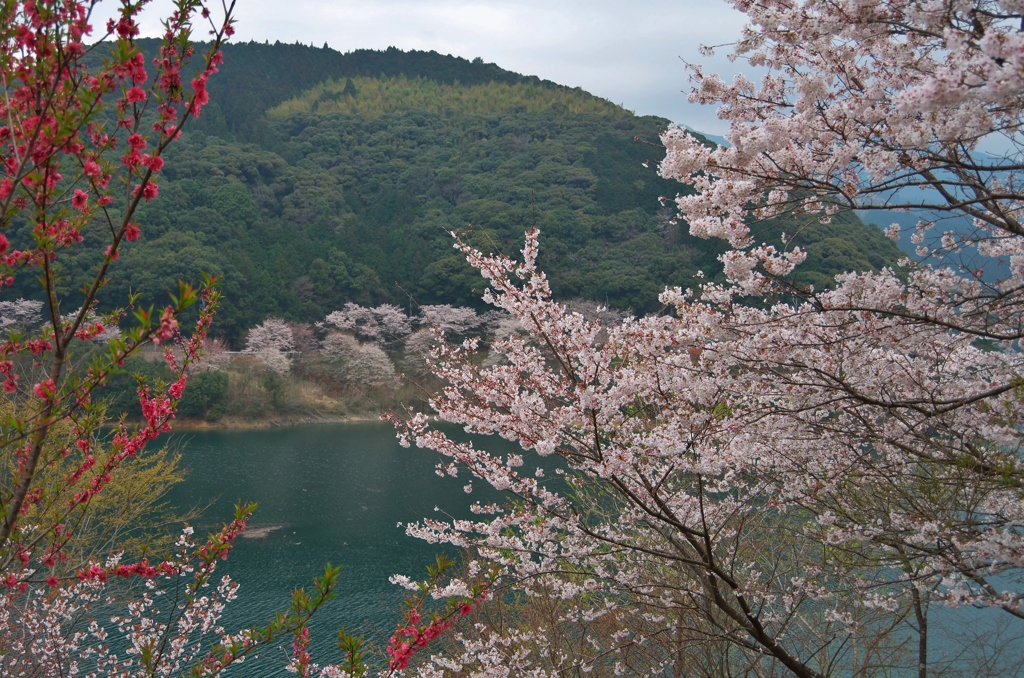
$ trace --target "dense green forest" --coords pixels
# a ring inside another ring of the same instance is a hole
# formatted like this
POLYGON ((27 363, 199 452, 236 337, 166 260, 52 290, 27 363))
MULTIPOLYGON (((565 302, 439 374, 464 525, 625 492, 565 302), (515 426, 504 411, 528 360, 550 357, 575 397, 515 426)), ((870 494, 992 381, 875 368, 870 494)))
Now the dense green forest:
MULTIPOLYGON (((669 121, 639 116, 587 93, 505 71, 492 64, 421 52, 359 50, 345 55, 328 48, 250 43, 227 47, 223 70, 210 81, 212 104, 168 152, 157 199, 142 209, 143 238, 127 246, 109 281, 108 299, 124 299, 130 290, 157 304, 178 279, 195 279, 200 271, 221 275, 226 299, 215 327, 235 344, 244 331, 271 315, 295 321, 314 322, 347 302, 479 305, 483 282, 452 247, 451 231, 457 231, 482 248, 514 254, 531 223, 541 228, 543 265, 559 298, 585 297, 642 313, 658 308, 657 295, 665 285, 692 286, 695 271, 718 275, 720 246, 690 237, 684 224, 675 223, 670 199, 686 187, 657 177, 656 166, 663 154, 657 136, 669 121)), ((880 232, 849 215, 831 224, 773 224, 760 234, 771 242, 784 230, 812 255, 800 269, 801 282, 824 286, 836 272, 890 265, 900 253, 880 232)), ((91 261, 78 260, 63 270, 65 285, 78 288, 91 261)))

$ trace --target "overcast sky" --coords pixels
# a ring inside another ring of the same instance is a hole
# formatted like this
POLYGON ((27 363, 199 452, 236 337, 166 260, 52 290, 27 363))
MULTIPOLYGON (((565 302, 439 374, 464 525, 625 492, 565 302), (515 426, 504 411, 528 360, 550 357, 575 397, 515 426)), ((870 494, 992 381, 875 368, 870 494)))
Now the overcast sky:
MULTIPOLYGON (((729 48, 721 49, 712 60, 700 57, 699 44, 719 45, 735 41, 743 25, 743 17, 720 0, 504 0, 238 0, 236 40, 299 42, 320 46, 325 43, 342 52, 360 48, 382 49, 393 46, 404 49, 434 50, 471 59, 478 57, 510 70, 581 88, 641 114, 659 115, 708 133, 720 134, 726 130, 711 108, 688 104, 685 93, 689 88, 684 61, 706 63, 711 70, 731 76, 737 68, 725 59, 729 48)), ((162 3, 149 7, 144 24, 147 34, 154 35, 162 3)))

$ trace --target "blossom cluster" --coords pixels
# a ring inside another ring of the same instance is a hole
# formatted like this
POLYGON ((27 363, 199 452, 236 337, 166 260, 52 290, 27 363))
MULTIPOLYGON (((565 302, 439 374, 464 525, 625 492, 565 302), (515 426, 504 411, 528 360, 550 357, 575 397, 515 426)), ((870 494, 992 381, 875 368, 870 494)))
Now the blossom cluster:
POLYGON ((826 222, 839 209, 877 210, 909 209, 930 211, 922 218, 929 228, 955 215, 975 219, 979 234, 954 236, 967 243, 992 239, 990 229, 1020 235, 1019 135, 1024 107, 1024 37, 1020 30, 1022 9, 1015 0, 956 0, 948 3, 901 0, 882 2, 801 0, 797 2, 729 0, 750 19, 733 55, 766 72, 758 82, 740 74, 731 84, 693 64, 691 102, 719 106, 718 115, 730 125, 726 146, 709 145, 680 127, 671 126, 662 139, 668 152, 659 171, 697 189, 675 199, 694 236, 724 238, 735 248, 753 244, 748 215, 759 221, 784 214, 807 214, 826 222), (1007 154, 981 151, 983 145, 1011 149, 1007 154))
POLYGON ((651 672, 727 632, 761 647, 745 656, 754 663, 763 651, 799 675, 817 675, 807 658, 823 652, 842 664, 877 660, 849 649, 845 638, 880 632, 871 652, 888 652, 900 638, 877 631, 884 615, 904 615, 926 595, 931 602, 989 607, 1015 617, 1024 616, 1024 593, 1012 583, 1024 560, 1024 461, 1020 459, 1019 318, 1017 303, 983 296, 977 281, 945 269, 914 270, 904 279, 890 271, 839 275, 835 288, 801 299, 756 306, 736 303, 745 293, 742 284, 707 284, 695 292, 668 288, 660 298, 672 313, 602 325, 552 301, 547 279, 536 267, 539 234, 531 232, 520 262, 458 246, 491 284, 484 297, 519 321, 525 330, 493 345, 505 361, 481 367, 473 340, 437 348, 431 369, 447 384, 430 403, 441 419, 519 443, 521 452, 500 454, 446 435, 421 414, 399 423, 402 442, 436 450, 450 459, 437 470, 454 475, 460 468, 517 499, 507 504, 474 504, 477 520, 425 520, 406 528, 412 536, 473 550, 528 595, 568 600, 559 624, 592 624, 601 617, 615 629, 568 665, 536 655, 538 637, 490 628, 464 640, 460 667, 469 668, 518 657, 523 671, 580 669, 645 648, 651 672), (673 620, 686 618, 687 639, 670 642, 673 620), (1006 350, 977 345, 978 336, 1006 341, 1006 350))
POLYGON ((251 507, 198 547, 194 541, 192 527, 186 527, 177 542, 175 556, 153 566, 145 560, 125 565, 117 553, 101 564, 95 562, 78 572, 73 582, 61 582, 51 576, 44 586, 20 586, 0 593, 0 633, 9 649, 0 659, 0 670, 6 675, 65 675, 78 672, 83 664, 96 667, 89 675, 129 676, 161 674, 192 663, 207 653, 201 664, 209 667, 218 662, 223 665, 244 660, 244 652, 256 643, 246 634, 229 635, 217 624, 226 604, 236 597, 238 586, 225 575, 214 588, 213 577, 218 560, 231 548, 231 543, 244 528, 251 507), (113 579, 141 578, 145 583, 143 597, 127 602, 126 613, 109 616, 109 625, 96 618, 106 609, 117 609, 118 597, 109 590, 113 579), (121 657, 108 641, 116 634, 127 640, 121 657), (229 653, 205 651, 209 636, 216 638, 219 648, 231 647, 229 653), (179 596, 167 594, 178 589, 179 596))

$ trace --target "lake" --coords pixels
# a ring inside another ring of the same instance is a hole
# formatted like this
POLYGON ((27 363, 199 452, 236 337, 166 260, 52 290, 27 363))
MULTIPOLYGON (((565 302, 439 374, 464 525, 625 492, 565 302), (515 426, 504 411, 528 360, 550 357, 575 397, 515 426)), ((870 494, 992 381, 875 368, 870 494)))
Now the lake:
MULTIPOLYGON (((250 533, 267 533, 259 538, 242 538, 217 573, 227 572, 241 585, 239 599, 229 605, 223 619, 228 630, 270 620, 276 611, 287 609, 293 588, 310 585, 328 562, 342 566, 338 596, 319 613, 311 626, 315 662, 340 661, 334 642, 337 628, 358 629, 382 649, 399 618, 404 591, 388 582, 390 574, 401 573, 417 579, 425 578, 425 566, 433 561, 440 548, 406 536, 397 523, 412 522, 434 514, 435 506, 457 517, 467 517, 470 500, 479 497, 463 493, 464 478, 440 478, 435 474, 436 452, 400 448, 389 423, 352 423, 262 430, 172 433, 169 441, 180 449, 190 476, 169 497, 179 507, 210 504, 195 525, 198 536, 214 530, 231 518, 235 502, 257 502, 259 507, 249 524, 250 533)), ((291 640, 279 643, 284 648, 239 667, 246 676, 282 675, 291 640)))
MULTIPOLYGON (((455 517, 469 517, 468 504, 473 500, 494 500, 498 493, 481 494, 480 482, 471 496, 462 491, 466 478, 439 478, 434 472, 436 452, 400 448, 389 423, 354 423, 243 431, 211 431, 174 433, 168 439, 179 448, 190 476, 169 497, 179 507, 211 504, 195 524, 198 536, 217 529, 232 516, 234 503, 254 501, 260 505, 249 525, 249 532, 266 536, 239 539, 228 561, 217 569, 230 574, 241 586, 239 599, 230 604, 222 620, 230 631, 270 620, 276 611, 287 609, 293 588, 310 585, 327 562, 342 566, 338 596, 319 612, 310 626, 314 660, 321 664, 342 659, 334 645, 336 630, 343 626, 364 635, 379 648, 369 656, 380 657, 401 613, 404 591, 389 583, 388 577, 397 572, 420 580, 440 548, 408 537, 398 525, 435 515, 434 506, 455 517)), ((950 609, 936 605, 931 609, 931 658, 935 668, 972 667, 961 674, 1015 676, 1024 673, 1019 661, 1024 635, 1018 623, 995 610, 950 609)), ((228 674, 250 677, 283 676, 291 641, 287 638, 255 660, 248 659, 228 674)), ((490 449, 510 450, 510 442, 487 438, 490 449)))

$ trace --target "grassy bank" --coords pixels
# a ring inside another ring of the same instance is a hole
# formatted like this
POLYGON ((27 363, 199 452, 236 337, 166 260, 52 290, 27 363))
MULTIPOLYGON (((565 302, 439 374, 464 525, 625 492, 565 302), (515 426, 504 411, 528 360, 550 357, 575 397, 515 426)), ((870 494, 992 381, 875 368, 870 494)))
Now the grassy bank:
MULTIPOLYGON (((382 413, 411 406, 424 406, 428 389, 422 378, 418 380, 393 370, 370 380, 355 379, 345 373, 344 364, 324 359, 317 354, 292 354, 287 370, 275 369, 258 355, 214 351, 195 373, 191 374, 180 404, 176 427, 180 429, 239 428, 257 428, 331 422, 378 420, 382 413)), ((135 391, 140 377, 158 387, 171 377, 158 351, 153 350, 127 360, 123 372, 114 376, 99 394, 110 402, 110 412, 127 412, 130 419, 139 419, 141 415, 135 391)), ((402 364, 403 355, 394 356, 395 362, 402 364)))

